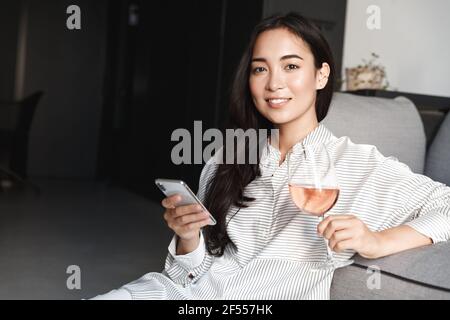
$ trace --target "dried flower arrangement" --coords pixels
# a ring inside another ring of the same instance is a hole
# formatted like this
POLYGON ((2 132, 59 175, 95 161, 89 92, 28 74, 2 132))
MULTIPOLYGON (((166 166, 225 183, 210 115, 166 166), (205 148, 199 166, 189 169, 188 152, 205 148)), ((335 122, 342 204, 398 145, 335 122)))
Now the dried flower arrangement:
POLYGON ((347 90, 350 91, 365 89, 373 89, 384 90, 389 87, 389 83, 387 79, 385 70, 384 66, 375 63, 379 56, 373 52, 369 61, 362 59, 364 65, 359 65, 354 68, 346 68, 346 79, 344 80, 347 86, 347 90))

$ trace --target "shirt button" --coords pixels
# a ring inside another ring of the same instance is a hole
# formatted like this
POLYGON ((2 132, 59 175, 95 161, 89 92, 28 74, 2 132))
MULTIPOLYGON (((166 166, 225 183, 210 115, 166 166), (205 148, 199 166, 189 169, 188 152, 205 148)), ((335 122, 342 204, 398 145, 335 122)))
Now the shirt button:
POLYGON ((195 276, 191 273, 189 273, 188 276, 188 278, 192 280, 194 277, 195 276))

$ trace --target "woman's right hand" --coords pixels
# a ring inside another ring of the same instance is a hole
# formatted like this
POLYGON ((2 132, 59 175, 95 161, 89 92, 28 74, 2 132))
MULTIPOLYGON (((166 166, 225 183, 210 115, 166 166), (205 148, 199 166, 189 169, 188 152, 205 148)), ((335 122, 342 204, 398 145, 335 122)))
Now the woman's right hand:
POLYGON ((164 219, 166 220, 168 227, 176 233, 181 240, 186 241, 199 240, 199 232, 202 227, 206 226, 210 222, 209 213, 203 210, 201 206, 197 204, 193 204, 180 206, 175 206, 182 198, 178 195, 172 195, 174 196, 167 197, 162 200, 162 206, 167 209, 164 213, 164 219))

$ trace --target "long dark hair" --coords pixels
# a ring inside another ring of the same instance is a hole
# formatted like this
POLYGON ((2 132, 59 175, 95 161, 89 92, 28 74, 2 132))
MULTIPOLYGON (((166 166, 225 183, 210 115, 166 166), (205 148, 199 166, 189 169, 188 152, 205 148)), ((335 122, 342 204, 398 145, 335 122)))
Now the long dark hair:
MULTIPOLYGON (((289 13, 284 15, 275 15, 263 20, 254 28, 248 45, 239 63, 232 85, 230 98, 228 128, 239 129, 272 129, 273 125, 258 112, 252 100, 249 85, 250 66, 254 47, 257 38, 262 32, 279 28, 285 28, 302 39, 309 47, 313 55, 316 69, 321 68, 324 61, 330 65, 330 74, 326 86, 317 92, 315 110, 319 122, 326 116, 332 98, 335 73, 333 57, 328 44, 318 28, 311 21, 296 13, 289 13)), ((235 247, 227 233, 226 216, 231 206, 236 206, 238 212, 242 207, 247 207, 246 203, 256 199, 244 196, 244 188, 260 174, 259 165, 261 159, 258 155, 257 164, 238 164, 235 160, 234 164, 219 164, 215 174, 206 187, 205 205, 217 220, 217 225, 207 227, 204 231, 206 246, 209 254, 216 256, 222 256, 226 246, 230 244, 235 247)), ((226 154, 225 145, 223 154, 226 154)))

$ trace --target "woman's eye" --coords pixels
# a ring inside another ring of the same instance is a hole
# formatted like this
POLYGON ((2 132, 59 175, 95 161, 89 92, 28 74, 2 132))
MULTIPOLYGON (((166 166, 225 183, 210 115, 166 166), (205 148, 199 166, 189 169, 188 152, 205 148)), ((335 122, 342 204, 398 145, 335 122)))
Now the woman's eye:
POLYGON ((298 66, 293 64, 290 64, 286 66, 287 71, 288 70, 292 70, 300 68, 298 66))
POLYGON ((265 69, 266 68, 260 67, 256 67, 253 69, 253 73, 255 74, 263 72, 265 69))

